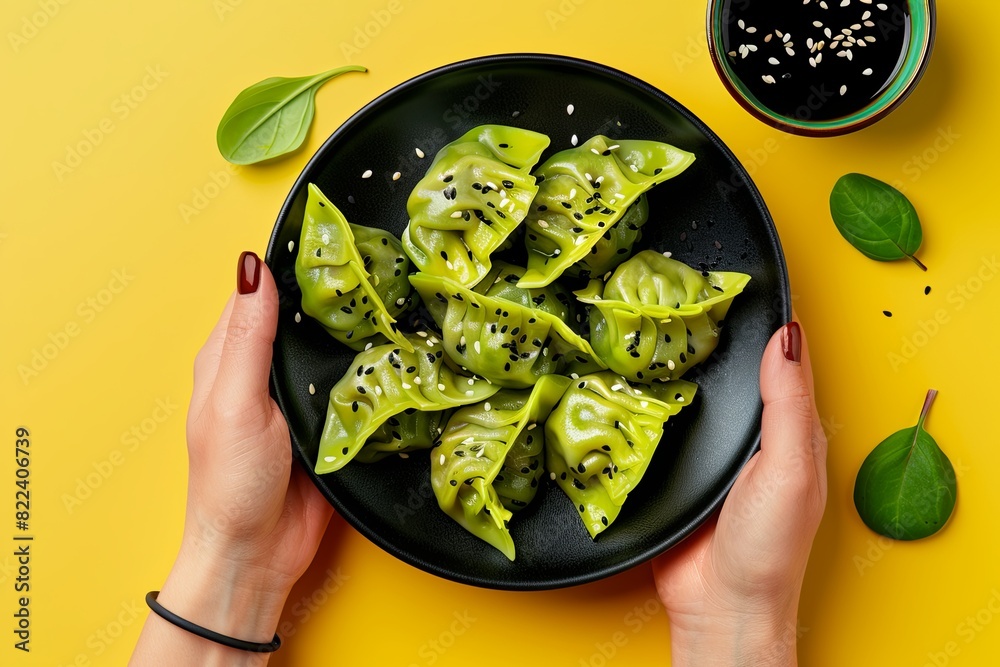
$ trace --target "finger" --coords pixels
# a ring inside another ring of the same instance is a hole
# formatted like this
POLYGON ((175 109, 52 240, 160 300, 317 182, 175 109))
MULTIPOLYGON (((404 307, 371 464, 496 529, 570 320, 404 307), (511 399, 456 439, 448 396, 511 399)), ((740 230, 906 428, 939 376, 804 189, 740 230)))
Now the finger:
POLYGON ((762 436, 761 444, 762 458, 768 461, 780 462, 814 460, 813 447, 814 405, 804 363, 801 326, 793 321, 780 329, 772 337, 766 349, 761 363, 760 384, 763 403, 762 436))
MULTIPOLYGON (((802 359, 801 363, 805 373, 811 394, 815 395, 815 390, 813 376, 810 359, 809 348, 804 328, 800 324, 802 351, 802 359)), ((796 322, 802 323, 793 308, 792 320, 796 322)))
POLYGON ((196 356, 194 363, 194 380, 190 412, 196 416, 200 413, 215 382, 229 320, 237 293, 233 292, 230 296, 215 326, 196 356))
POLYGON ((263 416, 270 415, 268 378, 277 323, 278 300, 276 286, 268 267, 253 253, 245 252, 240 257, 237 269, 237 293, 225 332, 213 396, 231 410, 251 410, 263 416))

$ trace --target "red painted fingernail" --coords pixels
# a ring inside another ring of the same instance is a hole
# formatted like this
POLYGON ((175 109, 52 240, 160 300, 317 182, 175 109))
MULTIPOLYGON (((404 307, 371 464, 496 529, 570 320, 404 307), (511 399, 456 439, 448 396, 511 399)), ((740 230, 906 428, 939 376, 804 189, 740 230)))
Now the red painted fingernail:
POLYGON ((786 359, 792 362, 799 363, 801 360, 801 329, 799 323, 794 321, 784 325, 782 333, 782 342, 783 352, 786 359))
POLYGON ((240 256, 237 269, 237 287, 238 293, 242 295, 251 294, 257 291, 259 285, 261 260, 256 254, 250 251, 245 251, 240 256))

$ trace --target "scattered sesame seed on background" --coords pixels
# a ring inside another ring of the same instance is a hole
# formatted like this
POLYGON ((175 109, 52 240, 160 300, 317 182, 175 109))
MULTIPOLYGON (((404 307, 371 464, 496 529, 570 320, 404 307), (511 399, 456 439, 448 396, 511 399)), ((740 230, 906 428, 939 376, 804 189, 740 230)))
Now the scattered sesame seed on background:
POLYGON ((371 177, 373 173, 371 169, 367 169, 369 170, 364 171, 361 177, 364 179, 367 179, 371 177))

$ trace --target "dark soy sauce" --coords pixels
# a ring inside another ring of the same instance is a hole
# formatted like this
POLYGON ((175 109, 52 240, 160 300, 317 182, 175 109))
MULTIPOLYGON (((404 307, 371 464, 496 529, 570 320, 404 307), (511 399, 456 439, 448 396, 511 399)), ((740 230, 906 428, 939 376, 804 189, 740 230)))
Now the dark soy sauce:
POLYGON ((910 37, 910 12, 907 0, 846 0, 810 0, 804 5, 802 0, 727 0, 723 7, 723 51, 734 73, 759 102, 778 114, 803 120, 824 121, 848 116, 864 108, 889 86, 904 60, 910 37))

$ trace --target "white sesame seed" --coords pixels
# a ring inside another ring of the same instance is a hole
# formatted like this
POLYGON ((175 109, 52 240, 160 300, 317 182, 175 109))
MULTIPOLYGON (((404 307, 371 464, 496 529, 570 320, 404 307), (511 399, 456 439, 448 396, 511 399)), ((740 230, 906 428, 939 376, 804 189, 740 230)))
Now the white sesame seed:
POLYGON ((820 7, 824 9, 828 9, 829 8, 826 2, 821 0, 820 4, 819 2, 820 7))
POLYGON ((749 44, 745 46, 749 51, 754 52, 758 50, 757 46, 753 44, 749 44))
POLYGON ((369 342, 365 345, 364 350, 366 351, 372 348, 373 344, 372 342, 369 342))
POLYGON ((585 177, 587 181, 591 181, 593 180, 591 174, 589 173, 585 173, 585 177))
POLYGON ((332 462, 336 460, 336 457, 332 456, 328 456, 324 457, 324 459, 325 462, 332 462))
POLYGON ((478 450, 475 457, 479 458, 485 455, 485 448, 483 447, 478 450))
POLYGON ((846 56, 849 61, 852 61, 853 59, 853 54, 851 50, 849 48, 846 52, 846 56))
POLYGON ((537 223, 540 228, 548 228, 548 223, 544 220, 538 220, 537 223))
POLYGON ((325 244, 329 244, 330 242, 330 237, 328 233, 324 233, 321 238, 323 243, 325 244))
POLYGON ((406 383, 402 383, 402 385, 401 385, 404 390, 408 390, 412 388, 412 387, 410 384, 406 383))
POLYGON ((414 378, 414 383, 417 385, 421 385, 422 383, 421 377, 417 376, 415 377, 414 378))
POLYGON ((663 256, 667 258, 671 258, 672 256, 672 252, 666 251, 662 253, 663 256))
POLYGON ((874 43, 877 39, 873 36, 864 36, 865 41, 869 42, 870 43, 874 43))
POLYGON ((809 61, 810 66, 815 68, 817 64, 816 61, 817 60, 813 57, 810 57, 808 63, 809 61))
POLYGON ((487 181, 486 186, 490 188, 495 191, 497 191, 500 189, 492 182, 487 181))
POLYGON ((369 169, 364 172, 363 171, 362 177, 363 179, 367 179, 371 177, 373 172, 369 169))
POLYGON ((763 74, 762 79, 765 83, 772 84, 776 83, 776 81, 774 77, 770 75, 764 75, 763 74))
POLYGON ((846 7, 850 5, 850 0, 842 0, 842 2, 840 4, 841 7, 846 7))
POLYGON ((440 391, 445 391, 446 387, 444 384, 439 383, 436 388, 440 391))
POLYGON ((832 38, 832 32, 830 28, 824 28, 824 33, 828 39, 832 38))
POLYGON ((470 386, 474 386, 475 382, 475 380, 474 378, 470 378, 468 379, 468 383, 470 386))
POLYGON ((888 9, 888 5, 883 3, 880 3, 876 5, 879 10, 885 11, 888 9))
POLYGON ((790 56, 794 56, 795 54, 794 50, 791 48, 786 48, 786 53, 790 56))
POLYGON ((406 297, 401 297, 396 300, 396 305, 400 306, 404 305, 406 301, 406 297))
POLYGON ((870 18, 872 14, 871 11, 866 10, 862 16, 862 20, 866 20, 870 18))
POLYGON ((841 96, 845 95, 847 91, 847 87, 846 85, 842 85, 840 88, 840 92, 839 90, 841 96))
POLYGON ((813 47, 814 43, 813 39, 812 38, 808 38, 806 44, 807 48, 811 49, 813 47))
POLYGON ((865 47, 867 46, 867 42, 863 40, 859 40, 856 45, 859 47, 865 47))
POLYGON ((301 313, 297 312, 296 311, 294 318, 295 323, 300 323, 302 319, 301 313))
POLYGON ((577 192, 575 188, 571 188, 569 195, 570 200, 571 199, 575 198, 577 192))
POLYGON ((571 373, 570 375, 571 379, 575 379, 573 380, 579 379, 580 376, 576 373, 571 373))
POLYGON ((491 404, 488 401, 484 403, 484 407, 486 411, 490 411, 492 408, 491 404))
POLYGON ((481 347, 480 340, 479 342, 478 340, 474 342, 474 348, 477 354, 481 352, 481 347))
POLYGON ((510 205, 507 209, 509 213, 514 213, 516 205, 515 202, 511 202, 510 205))
POLYGON ((578 142, 578 138, 576 134, 573 134, 571 138, 571 145, 576 146, 578 142))
POLYGON ((573 104, 569 104, 566 109, 566 111, 568 115, 572 115, 575 109, 574 105, 573 104))
POLYGON ((293 252, 294 250, 295 242, 296 241, 292 240, 288 242, 288 248, 289 252, 293 252))
POLYGON ((397 172, 394 173, 392 177, 392 180, 397 180, 401 177, 401 173, 397 171, 397 172))
POLYGON ((449 270, 454 270, 454 264, 449 259, 447 262, 446 260, 446 265, 449 270))
POLYGON ((502 208, 507 206, 510 202, 509 198, 504 197, 501 201, 499 205, 502 208))
MULTIPOLYGON (((866 20, 863 24, 865 26, 871 28, 875 27, 875 23, 874 22, 870 20, 866 20)), ((871 41, 874 41, 874 36, 871 41)))
POLYGON ((861 28, 861 23, 851 24, 850 28, 855 31, 859 31, 861 28))
POLYGON ((822 22, 817 20, 813 22, 813 26, 818 28, 823 27, 823 23, 822 22))
POLYGON ((439 463, 440 465, 444 465, 446 461, 446 458, 444 454, 441 454, 439 458, 439 463))
POLYGON ((608 150, 612 150, 612 151, 617 149, 620 148, 620 145, 616 144, 615 145, 609 146, 608 150))
POLYGON ((419 331, 418 330, 417 335, 424 338, 427 338, 428 336, 427 332, 423 331, 419 331))
POLYGON ((548 355, 548 348, 546 347, 545 346, 542 350, 542 354, 547 357, 548 355))
POLYGON ((645 400, 641 401, 640 400, 640 405, 642 408, 646 408, 649 406, 649 402, 645 400))
POLYGON ((461 218, 463 214, 461 211, 455 211, 449 216, 452 218, 461 218))
POLYGON ((605 177, 602 175, 603 176, 599 176, 595 181, 595 183, 601 183, 603 182, 605 177))
POLYGON ((753 34, 757 32, 757 28, 755 27, 748 27, 745 31, 749 34, 753 34))
POLYGON ((785 43, 789 42, 791 38, 791 34, 789 33, 785 33, 782 39, 785 43))
POLYGON ((614 391, 619 391, 623 388, 621 384, 615 384, 611 386, 611 390, 614 391))
POLYGON ((532 424, 527 425, 526 430, 531 431, 529 430, 533 430, 538 427, 536 426, 539 424, 535 423, 530 423, 532 424))
POLYGON ((316 390, 314 384, 310 383, 308 389, 310 395, 314 395, 316 390))
POLYGON ((739 19, 738 21, 738 25, 741 29, 745 29, 746 25, 745 26, 745 22, 743 19, 739 19))
POLYGON ((638 171, 638 169, 636 165, 634 164, 629 164, 630 168, 632 171, 637 173, 638 171))
POLYGON ((556 479, 556 473, 552 472, 551 471, 549 476, 551 480, 555 481, 556 479))
POLYGON ((404 452, 399 452, 399 457, 403 459, 408 459, 410 455, 404 452))
POLYGON ((673 370, 675 370, 676 366, 675 362, 672 360, 668 360, 667 365, 668 369, 672 371, 673 370))
POLYGON ((475 392, 472 390, 468 390, 465 392, 466 396, 473 396, 475 392))
POLYGON ((771 56, 768 60, 768 62, 772 65, 779 65, 780 61, 776 58, 771 56))
POLYGON ((592 148, 589 150, 595 154, 600 155, 600 153, 596 148, 592 148))
POLYGON ((383 392, 383 391, 381 387, 382 386, 376 385, 375 390, 376 395, 381 396, 383 392))
POLYGON ((414 149, 417 156, 417 157, 422 159, 425 157, 425 153, 418 147, 414 149))
MULTIPOLYGON (((765 36, 764 41, 765 43, 769 43, 772 39, 773 35, 769 33, 769 34, 765 36)), ((735 56, 735 53, 730 54, 735 56)))
POLYGON ((375 287, 379 286, 381 280, 379 275, 377 274, 373 274, 372 276, 373 280, 373 284, 375 287))
POLYGON ((676 401, 680 403, 686 402, 685 401, 685 399, 683 395, 679 395, 676 397, 676 401))

